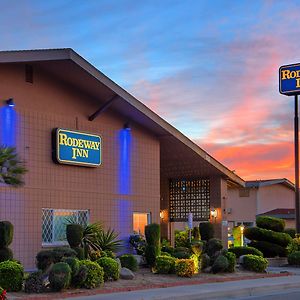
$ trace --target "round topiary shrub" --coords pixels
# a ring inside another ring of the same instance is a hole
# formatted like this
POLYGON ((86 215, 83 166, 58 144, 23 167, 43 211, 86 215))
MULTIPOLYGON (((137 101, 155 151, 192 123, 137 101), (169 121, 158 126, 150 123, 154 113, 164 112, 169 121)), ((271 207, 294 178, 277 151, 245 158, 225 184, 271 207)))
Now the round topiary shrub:
POLYGON ((300 264, 300 251, 295 251, 297 252, 294 252, 288 255, 288 263, 291 265, 295 265, 299 266, 300 264))
POLYGON ((223 255, 219 255, 214 262, 212 266, 212 272, 215 274, 220 272, 224 272, 228 269, 229 265, 228 259, 224 256, 223 255))
POLYGON ((287 255, 287 249, 279 245, 264 241, 253 241, 248 244, 251 247, 253 247, 261 251, 262 252, 264 257, 275 257, 277 256, 282 257, 286 257, 287 255))
POLYGON ((60 262, 61 261, 63 257, 76 257, 77 255, 76 251, 74 249, 67 247, 57 247, 52 250, 53 255, 54 263, 60 262))
POLYGON ((103 257, 95 261, 103 268, 104 274, 104 281, 113 280, 118 280, 120 276, 120 272, 119 265, 117 261, 109 257, 103 257))
POLYGON ((192 277, 195 272, 194 265, 194 261, 191 259, 177 259, 175 263, 175 271, 178 276, 183 277, 192 277))
POLYGON ((49 275, 50 288, 54 291, 61 291, 61 290, 69 287, 71 282, 71 269, 68 264, 63 262, 59 262, 59 263, 54 264, 51 269, 49 275))
POLYGON ((214 237, 214 230, 213 225, 209 222, 204 222, 206 223, 201 223, 200 222, 199 227, 201 238, 203 240, 208 241, 214 237))
POLYGON ((285 227, 285 221, 282 219, 277 218, 273 217, 265 216, 258 216, 256 219, 256 221, 257 227, 274 231, 279 232, 283 232, 285 227))
POLYGON ((24 291, 27 293, 40 293, 44 292, 45 288, 43 282, 43 277, 42 279, 43 273, 40 269, 39 271, 31 273, 31 274, 26 278, 24 286, 24 291))
POLYGON ((72 278, 78 273, 79 269, 79 260, 77 258, 73 257, 64 257, 62 260, 62 262, 67 263, 71 269, 71 274, 72 278))
POLYGON ((243 264, 242 264, 244 269, 256 272, 260 272, 261 273, 265 271, 268 265, 268 261, 264 258, 263 257, 250 254, 248 254, 244 256, 243 260, 243 264))
POLYGON ((2 247, 4 248, 0 248, 0 262, 2 262, 8 260, 12 260, 13 258, 13 253, 11 249, 7 247, 2 247))
POLYGON ((72 247, 78 247, 80 244, 82 240, 83 236, 83 227, 79 224, 68 224, 66 227, 66 234, 67 240, 71 248, 72 247))
POLYGON ((213 256, 216 252, 222 250, 223 247, 222 242, 221 240, 214 238, 213 238, 209 240, 206 246, 206 251, 209 256, 213 256))
POLYGON ((83 260, 79 263, 81 267, 83 265, 87 267, 87 275, 86 279, 83 284, 83 288, 84 287, 89 289, 99 287, 104 281, 104 273, 103 268, 99 266, 96 262, 93 262, 89 260, 83 260))
POLYGON ((5 261, 0 263, 0 286, 6 290, 10 292, 16 292, 21 290, 22 288, 23 278, 24 274, 24 270, 22 265, 14 261, 5 261))
POLYGON ((155 268, 157 273, 162 274, 175 273, 175 266, 176 258, 169 256, 158 256, 156 259, 156 263, 155 268))
POLYGON ((44 271, 49 268, 54 261, 53 254, 52 250, 43 250, 39 252, 38 253, 36 256, 36 265, 38 269, 44 271))
POLYGON ((133 255, 129 254, 125 254, 119 257, 121 264, 121 266, 130 269, 132 271, 137 271, 138 269, 138 264, 136 259, 133 255))
POLYGON ((228 248, 228 252, 234 253, 236 257, 237 258, 238 258, 243 255, 250 254, 251 254, 263 257, 263 253, 257 249, 253 247, 245 246, 239 246, 237 247, 233 247, 229 249, 228 248))

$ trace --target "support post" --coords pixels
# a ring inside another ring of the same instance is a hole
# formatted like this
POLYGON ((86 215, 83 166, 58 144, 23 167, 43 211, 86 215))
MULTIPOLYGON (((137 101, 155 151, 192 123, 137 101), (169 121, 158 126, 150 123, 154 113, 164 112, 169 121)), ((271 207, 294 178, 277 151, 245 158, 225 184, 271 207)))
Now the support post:
POLYGON ((296 232, 300 234, 300 222, 299 201, 299 139, 298 118, 298 95, 295 95, 295 106, 294 127, 294 132, 295 162, 295 206, 296 226, 296 232))

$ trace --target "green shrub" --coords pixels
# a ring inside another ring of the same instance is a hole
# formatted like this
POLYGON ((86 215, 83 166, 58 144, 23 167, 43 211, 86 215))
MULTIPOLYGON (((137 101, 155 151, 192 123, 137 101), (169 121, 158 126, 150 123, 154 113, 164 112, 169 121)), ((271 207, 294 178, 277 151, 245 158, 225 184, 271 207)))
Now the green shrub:
POLYGON ((212 272, 215 274, 220 272, 224 272, 229 268, 229 264, 228 260, 225 256, 221 255, 219 255, 214 262, 212 266, 212 272))
POLYGON ((189 252, 174 252, 173 255, 173 257, 180 259, 189 259, 191 255, 191 253, 189 252))
POLYGON ((236 257, 237 258, 238 258, 243 255, 250 254, 256 255, 258 256, 262 256, 263 258, 263 253, 257 249, 253 247, 245 246, 240 246, 238 247, 233 247, 229 249, 228 248, 228 252, 234 253, 236 257))
POLYGON ((0 248, 0 262, 2 262, 8 260, 12 260, 13 258, 13 253, 11 249, 7 247, 2 247, 4 248, 0 248))
POLYGON ((264 258, 263 257, 250 254, 248 254, 244 256, 243 263, 243 267, 247 270, 253 271, 256 272, 264 272, 268 265, 268 261, 264 258))
POLYGON ((284 233, 290 234, 289 235, 293 238, 297 237, 296 236, 296 230, 293 228, 287 228, 284 230, 284 233))
POLYGON ((157 273, 162 274, 174 273, 175 271, 175 264, 176 260, 174 257, 168 256, 158 256, 156 260, 156 264, 155 266, 157 273))
POLYGON ((201 238, 203 240, 208 241, 214 237, 214 230, 213 225, 209 222, 204 222, 206 223, 201 223, 200 222, 199 227, 201 238))
POLYGON ((197 274, 198 274, 199 270, 199 256, 195 254, 194 254, 192 255, 191 255, 190 259, 193 260, 194 264, 194 273, 197 274))
POLYGON ((201 255, 201 270, 203 270, 210 266, 210 256, 209 258, 208 254, 205 253, 201 255))
POLYGON ((160 246, 160 225, 156 224, 157 223, 153 223, 146 226, 145 227, 145 235, 147 243, 147 244, 156 246, 160 246))
POLYGON ((160 250, 157 246, 151 245, 146 245, 145 252, 145 256, 147 264, 152 267, 155 265, 156 257, 160 255, 160 250))
POLYGON ((67 240, 71 248, 77 247, 79 246, 82 240, 83 236, 83 229, 82 225, 78 224, 68 224, 66 227, 66 234, 67 240))
POLYGON ((9 292, 21 291, 22 287, 24 273, 24 270, 22 265, 14 261, 5 261, 0 263, 0 286, 9 292))
POLYGON ((69 287, 71 282, 71 269, 68 264, 63 262, 59 262, 54 264, 51 269, 49 275, 50 288, 54 291, 60 291, 69 287))
POLYGON ((250 228, 246 228, 244 232, 245 237, 250 240, 259 241, 264 241, 276 244, 280 246, 285 247, 292 241, 292 239, 288 234, 280 232, 275 232, 271 230, 259 228, 260 227, 252 227, 250 228))
POLYGON ((178 231, 180 230, 175 230, 175 247, 187 247, 187 249, 190 245, 189 234, 188 230, 178 231))
POLYGON ((0 224, 0 248, 7 247, 12 243, 13 237, 13 233, 14 229, 12 224, 8 221, 1 221, 0 224))
POLYGON ((83 288, 84 287, 89 289, 99 287, 104 281, 104 273, 103 268, 99 266, 96 262, 93 262, 89 260, 83 260, 79 263, 81 267, 83 265, 87 267, 87 275, 86 279, 83 284, 83 288))
POLYGON ((248 245, 257 249, 262 252, 264 257, 268 257, 269 258, 278 256, 281 257, 285 257, 287 256, 287 252, 286 248, 279 246, 279 245, 268 242, 262 241, 253 241, 248 244, 248 245))
POLYGON ((79 264, 79 269, 77 273, 72 278, 71 285, 74 287, 78 287, 78 288, 83 286, 88 274, 88 268, 84 265, 80 265, 80 262, 79 264))
POLYGON ((52 250, 43 250, 39 252, 38 253, 36 257, 36 265, 38 269, 44 271, 49 267, 50 267, 54 260, 53 255, 53 254, 52 250))
POLYGON ((194 265, 194 261, 191 259, 177 259, 175 263, 175 271, 178 276, 183 277, 192 277, 195 272, 194 265))
POLYGON ((174 252, 174 247, 170 246, 165 246, 167 245, 161 247, 161 252, 169 253, 172 257, 172 255, 174 252))
POLYGON ((295 253, 293 252, 300 251, 300 239, 299 237, 295 237, 297 238, 292 239, 292 241, 288 244, 287 249, 288 254, 295 253))
POLYGON ((222 242, 221 240, 214 238, 213 238, 209 240, 206 246, 206 251, 209 256, 211 256, 215 254, 215 252, 222 250, 223 247, 222 242))
POLYGON ((291 265, 295 265, 299 266, 300 264, 300 251, 295 251, 297 252, 294 252, 288 255, 288 263, 291 265))
POLYGON ((199 227, 194 227, 192 230, 192 236, 194 241, 200 241, 201 239, 201 237, 199 227))
POLYGON ((76 252, 76 256, 79 260, 83 260, 85 256, 84 255, 84 249, 81 247, 73 247, 72 249, 76 252))
POLYGON ((236 257, 234 253, 228 252, 224 255, 227 258, 228 262, 228 266, 226 270, 224 271, 231 273, 235 272, 236 261, 236 257))
POLYGON ((167 256, 172 257, 172 255, 170 253, 161 251, 160 256, 167 256))
POLYGON ((196 241, 195 239, 193 242, 192 240, 191 247, 191 252, 199 257, 201 254, 203 250, 203 242, 202 242, 198 240, 196 241))
POLYGON ((71 274, 72 278, 78 273, 79 269, 79 260, 77 258, 73 257, 64 257, 62 260, 62 262, 67 263, 69 266, 71 270, 71 274))
POLYGON ((43 273, 40 269, 39 271, 31 273, 26 279, 24 285, 24 291, 27 293, 41 293, 45 291, 45 289, 43 283, 43 279, 42 277, 43 273))
POLYGON ((137 271, 138 269, 138 264, 136 259, 133 255, 129 254, 125 254, 119 257, 121 264, 121 266, 130 269, 132 271, 137 271))
POLYGON ((54 263, 60 262, 61 261, 63 257, 76 257, 77 254, 75 250, 71 248, 67 247, 57 247, 52 250, 53 255, 54 263))
POLYGON ((120 272, 119 265, 117 261, 109 257, 103 257, 99 259, 98 258, 97 263, 103 268, 104 274, 104 281, 113 280, 118 280, 120 276, 120 272))
POLYGON ((283 231, 285 227, 285 221, 282 219, 277 218, 273 217, 265 216, 258 216, 256 219, 256 221, 257 227, 274 231, 279 232, 283 232, 283 231))

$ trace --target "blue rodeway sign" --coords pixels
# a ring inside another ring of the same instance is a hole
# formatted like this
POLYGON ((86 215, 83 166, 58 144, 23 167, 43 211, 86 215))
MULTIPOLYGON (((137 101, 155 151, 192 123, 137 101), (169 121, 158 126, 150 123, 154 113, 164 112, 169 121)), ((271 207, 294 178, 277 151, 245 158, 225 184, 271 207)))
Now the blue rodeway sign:
POLYGON ((75 131, 63 129, 55 129, 55 147, 56 153, 55 158, 58 163, 65 164, 70 164, 84 166, 88 166, 95 167, 101 165, 101 158, 102 154, 101 148, 102 144, 101 137, 97 135, 75 131))
POLYGON ((300 64, 291 64, 293 65, 289 65, 281 66, 279 69, 279 90, 281 94, 288 95, 288 96, 293 95, 300 94, 300 64))

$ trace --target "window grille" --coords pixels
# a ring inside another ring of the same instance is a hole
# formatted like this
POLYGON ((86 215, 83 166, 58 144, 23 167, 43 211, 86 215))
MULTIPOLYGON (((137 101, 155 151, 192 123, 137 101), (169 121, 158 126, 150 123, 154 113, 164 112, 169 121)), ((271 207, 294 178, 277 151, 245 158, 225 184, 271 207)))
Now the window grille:
POLYGON ((66 237, 66 225, 71 221, 75 223, 80 224, 84 226, 88 224, 89 220, 89 210, 78 210, 56 209, 42 209, 42 243, 51 245, 56 244, 60 244, 62 245, 67 244, 66 237))
POLYGON ((193 213, 193 221, 205 221, 209 220, 210 214, 210 183, 209 179, 194 179, 188 180, 176 179, 172 179, 169 183, 170 210, 170 221, 175 222, 187 221, 189 212, 193 213))

